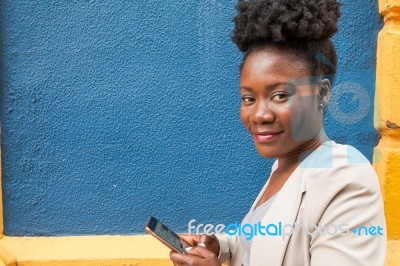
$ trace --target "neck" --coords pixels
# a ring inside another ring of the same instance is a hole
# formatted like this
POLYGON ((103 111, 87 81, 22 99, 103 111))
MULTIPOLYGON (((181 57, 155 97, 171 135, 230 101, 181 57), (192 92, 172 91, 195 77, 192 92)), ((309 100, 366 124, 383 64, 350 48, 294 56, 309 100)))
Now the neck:
POLYGON ((322 145, 325 141, 329 141, 330 140, 326 133, 323 127, 316 137, 308 141, 304 142, 298 147, 293 151, 288 154, 284 157, 282 157, 278 158, 278 167, 280 168, 287 169, 292 167, 296 167, 301 161, 303 159, 306 157, 312 152, 322 145))

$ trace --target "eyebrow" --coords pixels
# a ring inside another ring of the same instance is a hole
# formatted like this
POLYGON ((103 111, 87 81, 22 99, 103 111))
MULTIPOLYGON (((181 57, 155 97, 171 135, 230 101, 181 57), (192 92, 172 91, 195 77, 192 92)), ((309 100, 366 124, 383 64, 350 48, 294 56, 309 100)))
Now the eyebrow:
MULTIPOLYGON (((272 84, 265 87, 265 89, 270 90, 283 85, 285 86, 289 85, 293 85, 293 84, 286 82, 278 82, 273 84, 272 84)), ((251 92, 254 92, 252 88, 247 86, 240 86, 240 90, 241 89, 251 92)))

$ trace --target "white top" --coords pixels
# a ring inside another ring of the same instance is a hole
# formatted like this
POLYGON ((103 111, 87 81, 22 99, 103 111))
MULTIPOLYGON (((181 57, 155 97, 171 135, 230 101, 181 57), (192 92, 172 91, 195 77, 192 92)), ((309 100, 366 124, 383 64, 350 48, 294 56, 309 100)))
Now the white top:
MULTIPOLYGON (((242 226, 246 224, 250 224, 254 229, 254 225, 255 225, 262 221, 263 218, 272 204, 276 196, 276 194, 273 196, 261 205, 255 209, 251 209, 244 218, 242 222, 242 226)), ((242 260, 243 266, 250 266, 250 254, 251 250, 252 238, 249 239, 249 237, 243 234, 240 237, 240 242, 241 240, 244 250, 244 252, 242 260)), ((245 231, 248 232, 248 230, 245 231)))

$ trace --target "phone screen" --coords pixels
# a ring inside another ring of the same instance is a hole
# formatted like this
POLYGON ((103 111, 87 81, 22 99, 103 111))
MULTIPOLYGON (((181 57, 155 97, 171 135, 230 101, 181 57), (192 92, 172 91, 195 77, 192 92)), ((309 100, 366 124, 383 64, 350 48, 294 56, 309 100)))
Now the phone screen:
POLYGON ((185 253, 185 248, 189 247, 189 245, 185 242, 175 233, 162 223, 154 217, 150 217, 147 227, 152 231, 158 236, 181 253, 185 253))

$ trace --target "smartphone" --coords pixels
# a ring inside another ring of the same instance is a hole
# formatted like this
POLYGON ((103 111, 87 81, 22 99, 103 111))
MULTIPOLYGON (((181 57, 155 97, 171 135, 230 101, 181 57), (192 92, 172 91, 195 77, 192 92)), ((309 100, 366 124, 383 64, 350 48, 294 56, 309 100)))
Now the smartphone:
POLYGON ((162 223, 154 217, 150 217, 145 227, 145 230, 150 234, 156 238, 173 251, 184 254, 188 253, 184 250, 188 247, 192 247, 189 244, 182 239, 175 233, 162 223))

